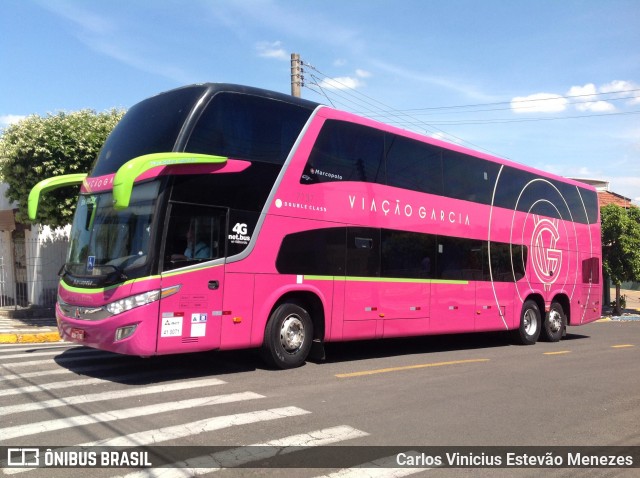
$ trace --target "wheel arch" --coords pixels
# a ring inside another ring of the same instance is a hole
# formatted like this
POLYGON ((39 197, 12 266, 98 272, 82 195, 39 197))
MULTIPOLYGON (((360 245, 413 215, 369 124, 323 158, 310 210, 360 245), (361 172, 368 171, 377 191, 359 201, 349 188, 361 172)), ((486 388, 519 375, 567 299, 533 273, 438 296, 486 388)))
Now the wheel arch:
POLYGON ((559 293, 553 297, 552 302, 556 302, 561 305, 565 316, 567 325, 571 325, 571 313, 570 300, 568 296, 564 293, 559 293))
POLYGON ((269 315, 282 304, 287 302, 294 303, 305 309, 310 315, 313 325, 313 339, 316 340, 324 341, 325 331, 325 307, 320 297, 314 292, 310 290, 290 290, 281 295, 274 303, 269 311, 269 315))
POLYGON ((537 293, 533 292, 528 295, 523 302, 523 305, 526 301, 530 300, 534 301, 540 310, 541 318, 543 318, 545 313, 546 313, 545 302, 543 296, 539 293, 537 293))

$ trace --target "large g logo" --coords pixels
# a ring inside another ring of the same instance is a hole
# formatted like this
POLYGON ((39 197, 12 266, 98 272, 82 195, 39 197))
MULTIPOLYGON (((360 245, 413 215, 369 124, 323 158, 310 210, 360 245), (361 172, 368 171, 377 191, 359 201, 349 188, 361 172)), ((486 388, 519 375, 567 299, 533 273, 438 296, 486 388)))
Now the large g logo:
POLYGON ((532 267, 537 277, 544 286, 545 290, 550 290, 551 286, 557 279, 559 275, 557 272, 561 269, 562 263, 562 251, 556 247, 560 238, 560 234, 558 230, 558 219, 541 218, 541 217, 533 214, 533 220, 535 225, 531 239, 532 267))

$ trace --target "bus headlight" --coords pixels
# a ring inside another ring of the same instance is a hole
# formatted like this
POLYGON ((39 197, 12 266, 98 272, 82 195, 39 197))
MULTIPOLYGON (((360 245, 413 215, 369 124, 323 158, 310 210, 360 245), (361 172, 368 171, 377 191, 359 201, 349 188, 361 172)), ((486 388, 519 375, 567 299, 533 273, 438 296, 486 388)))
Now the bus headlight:
POLYGON ((149 304, 160 299, 160 290, 154 290, 115 301, 106 305, 105 308, 110 314, 116 315, 132 309, 138 307, 149 304))
POLYGON ((104 307, 110 314, 115 315, 128 311, 134 308, 146 305, 174 294, 182 287, 179 285, 160 290, 155 290, 139 294, 115 301, 105 305, 104 307))

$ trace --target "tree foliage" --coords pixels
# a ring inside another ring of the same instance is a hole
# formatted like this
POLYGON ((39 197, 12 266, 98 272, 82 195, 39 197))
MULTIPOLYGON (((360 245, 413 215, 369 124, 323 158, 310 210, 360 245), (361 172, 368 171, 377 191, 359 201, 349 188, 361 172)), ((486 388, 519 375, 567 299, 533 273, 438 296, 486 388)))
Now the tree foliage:
POLYGON ((607 205, 601 209, 601 220, 603 255, 603 269, 616 287, 616 312, 620 313, 620 286, 623 281, 640 281, 640 209, 634 207, 627 209, 614 205, 607 205))
MULTIPOLYGON (((0 136, 0 173, 2 180, 8 184, 7 197, 19 204, 17 219, 22 222, 28 222, 27 211, 27 201, 29 192, 35 184, 46 178, 67 174, 89 172, 106 138, 123 115, 123 111, 115 109, 104 113, 87 110, 65 113, 49 114, 45 117, 33 115, 6 128, 0 136)), ((50 191, 41 197, 38 213, 38 222, 54 226, 60 226, 70 223, 74 212, 78 191, 77 186, 50 191)))

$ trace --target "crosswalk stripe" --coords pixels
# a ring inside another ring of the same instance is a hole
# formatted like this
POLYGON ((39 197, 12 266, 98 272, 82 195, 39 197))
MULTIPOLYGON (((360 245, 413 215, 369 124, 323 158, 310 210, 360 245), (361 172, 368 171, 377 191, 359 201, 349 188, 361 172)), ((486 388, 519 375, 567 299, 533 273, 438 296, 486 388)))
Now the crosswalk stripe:
POLYGON ((255 411, 224 416, 212 417, 188 423, 135 433, 124 436, 84 443, 77 446, 139 446, 150 445, 198 434, 204 432, 214 431, 235 426, 308 414, 312 412, 296 407, 285 407, 255 411))
POLYGON ((299 451, 299 447, 308 447, 321 446, 361 437, 368 436, 369 433, 344 425, 290 436, 262 443, 258 443, 198 457, 174 464, 175 468, 159 468, 137 471, 117 478, 183 478, 211 473, 227 468, 241 466, 253 462, 292 452, 299 451))
MULTIPOLYGON (((216 431, 227 428, 283 418, 304 415, 312 412, 292 406, 236 414, 232 415, 213 417, 184 424, 130 434, 125 436, 84 443, 75 446, 79 447, 102 446, 142 446, 155 444, 165 441, 182 438, 204 432, 216 431)), ((33 470, 35 468, 5 468, 1 470, 7 475, 17 474, 33 470)), ((304 434, 307 438, 311 434, 304 434)))
MULTIPOLYGON (((52 349, 54 350, 41 351, 29 353, 22 353, 7 355, 0 357, 4 360, 11 359, 32 357, 53 355, 63 353, 58 349, 52 349)), ((74 357, 93 354, 97 355, 100 353, 93 349, 87 349, 81 348, 79 349, 70 349, 63 351, 68 354, 72 354, 74 357)), ((116 356, 117 355, 112 353, 108 353, 104 355, 112 355, 116 356)), ((65 356, 60 358, 69 358, 69 355, 65 356)))
POLYGON ((28 346, 17 346, 13 343, 11 348, 7 347, 0 347, 0 354, 12 352, 38 351, 39 350, 57 350, 68 349, 72 348, 77 347, 76 345, 67 343, 68 344, 32 344, 28 346))
POLYGON ((34 402, 3 407, 2 411, 4 416, 15 413, 20 413, 79 404, 93 402, 111 400, 154 394, 162 394, 187 389, 192 389, 220 385, 227 383, 217 378, 212 378, 177 382, 166 384, 150 386, 143 388, 136 387, 132 389, 95 393, 48 400, 41 402, 34 402))
POLYGON ((83 386, 96 384, 111 380, 121 380, 119 381, 134 380, 157 376, 158 372, 147 372, 143 373, 120 375, 110 377, 92 378, 79 379, 41 384, 37 385, 33 385, 5 390, 0 391, 0 397, 23 394, 27 394, 61 389, 65 388, 83 386))
MULTIPOLYGON (((21 367, 30 367, 45 364, 56 364, 70 362, 79 362, 97 359, 109 358, 109 360, 124 359, 131 359, 132 357, 128 355, 121 355, 108 352, 101 352, 89 351, 85 354, 93 354, 89 357, 67 356, 56 357, 54 362, 50 359, 31 361, 7 363, 0 364, 4 369, 9 369, 21 367)), ((32 355, 20 355, 21 358, 29 357, 32 355)), ((1 358, 6 359, 6 356, 1 358)))
MULTIPOLYGON (((361 464, 355 467, 342 469, 328 474, 316 476, 315 478, 360 478, 364 476, 368 478, 398 478, 411 475, 420 472, 429 470, 431 468, 398 467, 394 467, 397 463, 397 456, 393 455, 361 464)), ((407 454, 415 454, 415 452, 408 451, 407 454)))
POLYGON ((21 373, 22 374, 11 374, 0 377, 0 381, 9 380, 15 380, 40 377, 40 376, 59 375, 63 374, 78 375, 97 372, 99 371, 115 369, 126 367, 129 365, 125 363, 112 364, 108 363, 99 365, 80 367, 74 367, 73 371, 65 368, 59 368, 55 369, 21 373))
POLYGON ((264 398, 264 396, 251 392, 245 392, 216 396, 175 401, 170 404, 164 403, 111 411, 87 415, 82 415, 27 424, 4 428, 0 428, 0 442, 26 436, 69 428, 107 422, 165 412, 186 409, 195 407, 215 405, 259 398, 264 398))

